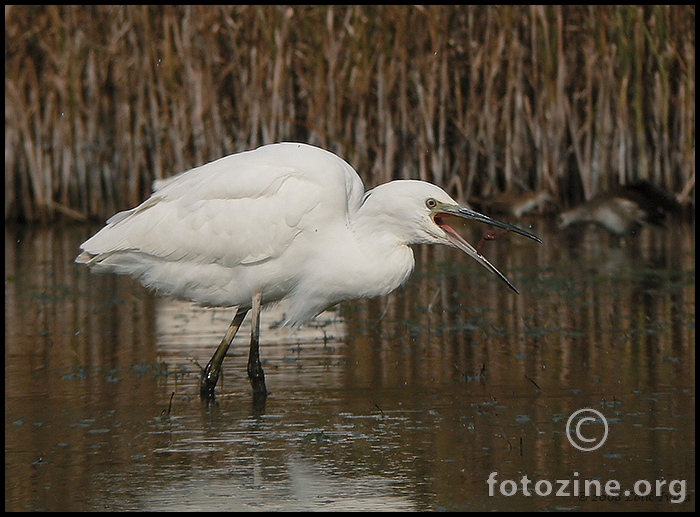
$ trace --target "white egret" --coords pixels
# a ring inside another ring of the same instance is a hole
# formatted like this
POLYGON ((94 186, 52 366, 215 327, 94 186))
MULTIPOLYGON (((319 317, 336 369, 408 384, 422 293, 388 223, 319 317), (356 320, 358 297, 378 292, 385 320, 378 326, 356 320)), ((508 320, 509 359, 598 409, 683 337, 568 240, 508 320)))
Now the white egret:
POLYGON ((253 314, 248 370, 254 396, 265 396, 267 391, 259 354, 259 319, 261 307, 288 298, 291 307, 286 324, 298 326, 334 304, 345 300, 386 295, 404 283, 415 265, 411 244, 444 244, 459 248, 501 278, 513 291, 518 291, 497 269, 448 224, 449 216, 480 221, 542 242, 533 234, 461 206, 434 184, 412 180, 399 180, 383 184, 365 193, 361 178, 347 162, 329 151, 301 143, 278 143, 231 155, 159 182, 150 198, 135 208, 115 214, 99 232, 83 243, 76 262, 87 264, 94 271, 131 275, 159 293, 210 307, 236 307, 236 312, 224 338, 201 375, 201 396, 212 397, 227 350, 249 309, 253 314))

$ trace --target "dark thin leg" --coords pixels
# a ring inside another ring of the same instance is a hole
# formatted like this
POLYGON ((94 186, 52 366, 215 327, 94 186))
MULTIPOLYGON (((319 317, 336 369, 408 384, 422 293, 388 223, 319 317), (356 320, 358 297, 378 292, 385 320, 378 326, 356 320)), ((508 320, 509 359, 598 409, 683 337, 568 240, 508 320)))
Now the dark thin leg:
POLYGON ((200 388, 200 396, 203 398, 214 398, 214 390, 220 375, 223 361, 233 339, 246 315, 248 310, 239 308, 236 313, 225 335, 216 351, 202 373, 200 388))
POLYGON ((261 308, 261 294, 257 293, 253 298, 252 309, 251 337, 249 358, 247 366, 247 371, 253 390, 254 397, 266 397, 267 393, 263 369, 260 361, 259 350, 260 314, 261 308))

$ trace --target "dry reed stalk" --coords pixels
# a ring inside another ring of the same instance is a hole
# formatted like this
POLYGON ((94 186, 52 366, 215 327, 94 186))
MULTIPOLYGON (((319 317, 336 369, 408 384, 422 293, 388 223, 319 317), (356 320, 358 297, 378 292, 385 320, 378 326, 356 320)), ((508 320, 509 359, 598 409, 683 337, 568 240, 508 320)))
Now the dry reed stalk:
POLYGON ((489 196, 505 190, 549 190, 566 204, 577 202, 622 182, 645 178, 694 202, 695 141, 694 118, 694 6, 285 6, 96 6, 18 6, 6 11, 6 173, 5 218, 50 219, 64 213, 72 217, 101 217, 139 202, 150 192, 151 182, 226 154, 278 140, 303 140, 339 152, 358 169, 369 186, 395 178, 421 178, 441 184, 462 199, 489 196))

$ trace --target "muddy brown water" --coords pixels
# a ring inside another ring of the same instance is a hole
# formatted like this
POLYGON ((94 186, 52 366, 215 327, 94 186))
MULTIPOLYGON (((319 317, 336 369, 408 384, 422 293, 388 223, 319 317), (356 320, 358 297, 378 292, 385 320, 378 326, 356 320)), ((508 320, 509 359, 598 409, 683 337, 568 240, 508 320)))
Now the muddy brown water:
POLYGON ((407 284, 388 297, 342 304, 295 333, 281 327, 285 305, 263 313, 261 353, 270 394, 264 406, 254 406, 246 376, 247 320, 229 352, 215 404, 203 404, 198 395, 199 367, 207 362, 232 317, 232 310, 207 310, 153 296, 127 277, 93 275, 73 262, 79 246, 98 226, 5 227, 5 511, 140 510, 533 510, 691 511, 695 509, 695 228, 681 224, 667 230, 648 228, 622 243, 594 227, 563 234, 544 221, 529 222, 544 242, 541 246, 512 235, 485 245, 483 252, 521 290, 519 296, 456 249, 416 247, 417 268, 407 284), (593 452, 574 447, 577 428, 581 437, 599 444, 607 427, 607 439, 593 452), (597 410, 606 421, 579 415, 569 418, 584 407, 597 410), (596 483, 611 490, 595 494, 596 483))

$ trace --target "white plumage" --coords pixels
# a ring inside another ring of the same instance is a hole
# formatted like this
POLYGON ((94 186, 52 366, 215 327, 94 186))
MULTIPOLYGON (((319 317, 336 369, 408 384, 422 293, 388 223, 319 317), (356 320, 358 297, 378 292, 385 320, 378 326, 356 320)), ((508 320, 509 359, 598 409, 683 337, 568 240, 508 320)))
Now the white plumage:
POLYGON ((287 298, 290 302, 289 324, 299 325, 335 303, 350 299, 386 295, 402 284, 413 270, 414 260, 410 244, 430 243, 457 246, 513 286, 493 266, 447 224, 448 215, 472 219, 499 226, 537 240, 532 234, 461 207, 438 186, 418 181, 394 181, 364 192, 363 182, 351 166, 333 153, 302 143, 280 143, 225 157, 157 183, 153 196, 134 209, 119 213, 108 220, 106 226, 83 244, 76 262, 88 264, 93 271, 126 274, 136 277, 145 286, 160 293, 208 306, 238 306, 238 324, 253 305, 256 293, 261 295, 261 305, 287 298))

